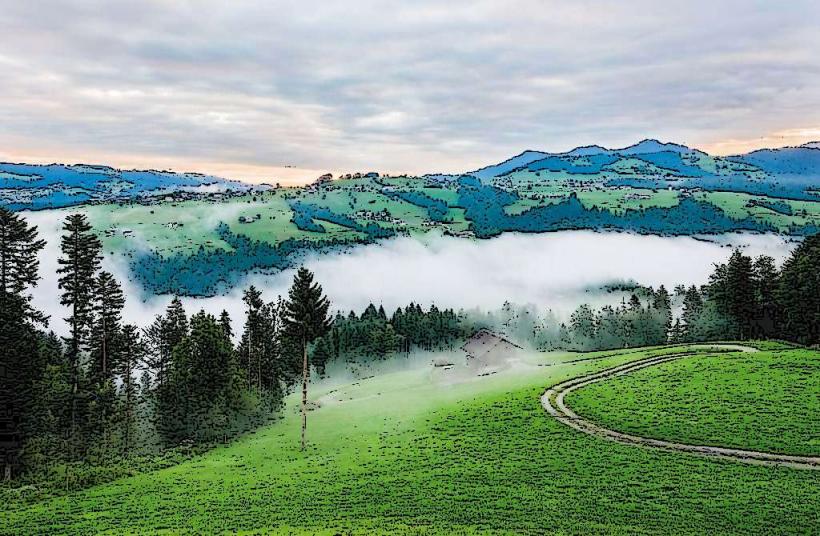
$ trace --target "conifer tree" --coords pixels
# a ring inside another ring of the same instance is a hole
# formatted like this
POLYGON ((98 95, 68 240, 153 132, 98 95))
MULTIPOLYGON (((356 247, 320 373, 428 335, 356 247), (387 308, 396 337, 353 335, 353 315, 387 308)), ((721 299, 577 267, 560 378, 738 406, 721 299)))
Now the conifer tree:
POLYGON ((233 330, 229 313, 225 309, 220 313, 219 322, 220 326, 228 339, 232 339, 233 335, 233 330))
POLYGON ((783 265, 777 287, 776 295, 782 315, 781 322, 783 337, 805 344, 820 344, 820 233, 805 239, 792 253, 783 265))
POLYGON ((247 386, 261 385, 263 350, 265 339, 272 335, 264 333, 264 326, 265 322, 263 309, 265 304, 261 292, 252 284, 243 294, 243 301, 246 307, 246 319, 240 347, 240 353, 245 373, 247 386))
POLYGON ((755 291, 755 300, 757 308, 755 322, 755 337, 769 337, 775 334, 776 327, 778 320, 778 309, 775 297, 779 274, 772 257, 763 255, 757 258, 753 264, 753 271, 755 291))
POLYGON ((144 348, 140 336, 138 328, 130 324, 125 324, 119 334, 122 350, 121 358, 116 365, 116 370, 120 376, 122 384, 122 395, 123 399, 122 406, 123 453, 126 457, 130 455, 134 446, 134 441, 136 434, 136 424, 137 388, 135 374, 138 366, 143 356, 144 348))
POLYGON ((116 343, 121 327, 122 311, 125 303, 125 299, 120 285, 109 272, 101 271, 97 277, 95 284, 95 295, 94 305, 95 323, 92 335, 92 342, 94 346, 94 369, 91 373, 99 385, 109 381, 113 378, 112 369, 116 367, 116 356, 117 352, 116 343))
POLYGON ((684 291, 683 308, 681 318, 683 323, 681 336, 683 340, 688 341, 694 340, 694 329, 697 321, 703 309, 703 301, 700 291, 693 285, 684 291))
POLYGON ((146 351, 143 361, 147 368, 155 374, 155 382, 158 387, 162 387, 166 376, 167 366, 170 359, 171 349, 166 335, 167 329, 166 325, 167 321, 163 315, 156 315, 153 321, 148 327, 143 330, 144 342, 146 351))
POLYGON ((284 320, 287 336, 293 341, 298 341, 302 352, 302 401, 301 410, 302 418, 301 449, 305 450, 305 436, 307 420, 307 396, 309 372, 308 345, 313 341, 327 332, 330 326, 330 320, 328 316, 329 301, 323 294, 322 286, 314 282, 314 276, 310 271, 303 267, 298 270, 290 289, 284 310, 284 320))
POLYGON ((101 243, 93 233, 91 226, 83 214, 74 214, 67 217, 62 228, 64 233, 61 239, 61 247, 62 255, 58 260, 59 287, 62 291, 60 303, 70 308, 70 315, 65 319, 69 326, 70 334, 67 351, 72 377, 71 426, 72 447, 75 453, 78 445, 78 404, 82 396, 80 392, 81 370, 81 352, 87 348, 89 341, 89 335, 93 321, 94 286, 95 278, 100 262, 101 243))
POLYGON ((40 322, 44 320, 43 316, 29 307, 30 296, 25 293, 32 287, 36 286, 39 276, 38 272, 39 266, 38 253, 45 247, 45 241, 37 238, 37 228, 28 224, 25 219, 5 208, 0 207, 0 315, 4 316, 22 308, 24 317, 29 320, 40 322))
POLYGON ((38 345, 39 339, 34 325, 45 321, 45 316, 31 307, 29 291, 39 280, 37 255, 46 243, 37 238, 37 229, 29 224, 20 216, 0 206, 0 412, 0 427, 9 430, 0 448, 0 478, 7 480, 13 478, 14 468, 18 466, 18 455, 28 432, 32 432, 35 427, 32 418, 37 404, 43 399, 34 387, 42 377, 45 365, 40 357, 38 345))

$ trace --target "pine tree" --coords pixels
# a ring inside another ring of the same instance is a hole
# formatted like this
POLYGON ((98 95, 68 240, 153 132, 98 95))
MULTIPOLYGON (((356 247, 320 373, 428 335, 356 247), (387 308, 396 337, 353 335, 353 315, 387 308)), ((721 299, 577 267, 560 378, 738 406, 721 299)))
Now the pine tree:
POLYGON ((681 318, 683 324, 681 336, 683 341, 694 341, 694 329, 698 319, 702 312, 703 308, 703 300, 700 292, 693 284, 684 292, 683 307, 681 318))
POLYGON ((60 303, 71 308, 71 315, 65 319, 69 326, 70 332, 67 351, 72 375, 71 432, 74 453, 79 443, 78 430, 78 404, 82 395, 80 391, 81 369, 80 354, 88 347, 89 335, 93 321, 94 286, 95 278, 100 262, 101 245, 84 215, 74 214, 67 217, 62 228, 65 233, 61 238, 61 246, 62 256, 58 260, 59 287, 62 291, 60 303))
POLYGON ((219 322, 220 326, 228 339, 232 339, 233 335, 233 330, 229 313, 225 309, 220 313, 219 322))
POLYGON ((156 315, 152 323, 146 328, 143 331, 144 342, 146 350, 143 362, 149 370, 155 374, 157 387, 162 387, 166 376, 167 366, 170 359, 171 349, 166 335, 167 329, 167 321, 163 315, 156 315))
POLYGON ((775 294, 779 275, 773 258, 768 256, 760 256, 753 262, 753 272, 755 292, 755 300, 757 308, 754 328, 756 337, 769 337, 775 335, 778 314, 775 294))
POLYGON ((137 326, 126 324, 119 334, 122 350, 121 358, 116 365, 116 370, 121 377, 123 402, 122 413, 123 443, 123 453, 126 457, 131 454, 136 433, 136 406, 138 402, 137 397, 138 390, 135 381, 134 375, 143 356, 144 349, 137 326))
POLYGON ((157 374, 157 386, 155 390, 156 410, 156 423, 158 431, 167 442, 172 443, 185 437, 184 420, 188 405, 188 376, 190 372, 186 352, 182 347, 189 337, 190 328, 188 319, 181 301, 178 297, 174 297, 166 309, 165 315, 156 318, 153 325, 146 333, 152 356, 146 361, 157 374))
POLYGON ((247 384, 249 388, 255 385, 261 390, 263 350, 266 337, 270 335, 263 332, 264 324, 263 311, 264 303, 261 292, 252 284, 243 294, 243 301, 246 307, 246 320, 240 346, 240 354, 244 366, 247 384))
POLYGON ((166 324, 164 330, 167 344, 171 350, 185 339, 189 332, 189 323, 181 300, 175 296, 167 308, 165 313, 166 324))
POLYGON ((308 350, 308 345, 317 338, 325 334, 330 326, 330 320, 328 316, 329 301, 323 294, 322 286, 314 282, 314 276, 310 271, 303 267, 298 270, 288 294, 288 299, 285 304, 284 321, 288 337, 293 341, 299 341, 302 352, 302 403, 301 408, 302 420, 301 449, 305 450, 305 436, 307 420, 307 395, 309 371, 308 350))
POLYGON ((37 238, 37 228, 28 224, 24 218, 0 206, 0 314, 5 315, 10 314, 12 310, 17 311, 22 308, 24 316, 27 320, 43 323, 44 318, 41 314, 34 311, 29 306, 30 296, 26 294, 27 290, 36 285, 39 278, 38 271, 39 267, 38 254, 45 245, 45 241, 37 238))
POLYGON ((161 423, 160 430, 169 442, 173 443, 181 439, 206 440, 226 437, 241 392, 238 386, 238 370, 232 345, 218 321, 213 316, 201 311, 191 317, 189 334, 173 349, 173 368, 159 398, 161 423))
POLYGON ((782 268, 776 291, 777 300, 781 314, 782 333, 785 338, 805 344, 820 344, 820 233, 807 238, 796 248, 785 262, 782 268))
POLYGON ((587 350, 591 349, 594 343, 596 332, 596 322, 595 315, 592 309, 589 305, 583 304, 576 309, 572 314, 570 318, 570 331, 576 348, 582 350, 587 350))
POLYGON ((734 338, 746 339, 752 335, 756 311, 754 278, 751 258, 745 255, 738 249, 733 252, 727 264, 716 266, 715 271, 711 276, 708 288, 708 299, 716 305, 717 311, 730 319, 736 327, 726 334, 734 338))
POLYGON ((112 369, 116 367, 116 340, 119 334, 123 308, 125 303, 125 299, 120 285, 109 272, 101 271, 96 280, 94 302, 93 306, 95 318, 92 334, 92 342, 94 346, 94 369, 91 374, 99 385, 109 382, 113 379, 112 369))
POLYGON ((38 403, 42 401, 36 389, 43 376, 45 365, 39 351, 39 338, 34 325, 45 321, 45 316, 31 308, 29 290, 39 281, 37 253, 44 247, 45 241, 37 239, 37 228, 30 225, 20 216, 0 207, 0 430, 4 430, 0 451, 1 478, 8 480, 12 478, 18 463, 18 456, 26 437, 38 432, 33 417, 38 403))

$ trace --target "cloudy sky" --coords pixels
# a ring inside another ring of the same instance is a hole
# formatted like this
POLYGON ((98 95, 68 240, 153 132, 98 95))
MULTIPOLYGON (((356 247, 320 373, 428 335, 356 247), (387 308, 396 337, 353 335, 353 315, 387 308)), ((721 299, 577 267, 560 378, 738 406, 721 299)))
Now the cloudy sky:
POLYGON ((820 3, 813 0, 783 2, 699 0, 681 2, 505 1, 430 2, 384 1, 319 2, 143 0, 139 2, 0 0, 0 160, 39 162, 82 162, 208 172, 235 178, 286 182, 316 177, 322 171, 458 172, 499 161, 525 149, 562 150, 590 143, 622 147, 647 136, 677 141, 720 154, 820 140, 820 3))

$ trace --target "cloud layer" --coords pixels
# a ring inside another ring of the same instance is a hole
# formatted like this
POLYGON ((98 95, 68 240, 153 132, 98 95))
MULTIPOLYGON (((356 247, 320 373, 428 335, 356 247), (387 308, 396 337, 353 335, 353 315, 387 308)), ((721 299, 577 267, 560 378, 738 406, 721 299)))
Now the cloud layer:
POLYGON ((134 2, 80 0, 73 2, 6 2, 0 13, 0 66, 5 74, 0 89, 0 158, 108 162, 125 166, 175 167, 266 180, 297 176, 288 166, 308 170, 460 171, 495 162, 526 148, 561 150, 590 142, 621 147, 648 135, 727 152, 777 138, 781 132, 815 131, 820 123, 820 31, 820 3, 808 0, 780 3, 734 1, 646 2, 458 1, 449 3, 385 1, 325 2, 316 5, 256 0, 234 2, 165 0, 134 2))
MULTIPOLYGON (((567 315, 581 303, 602 304, 620 300, 620 295, 599 293, 598 289, 605 284, 633 282, 656 287, 664 283, 670 290, 677 284, 706 284, 714 263, 725 262, 731 252, 731 246, 742 247, 748 255, 770 254, 780 263, 796 244, 778 235, 731 234, 708 237, 708 241, 687 237, 644 236, 626 233, 596 233, 587 230, 531 235, 508 233, 494 239, 473 241, 449 237, 429 237, 422 241, 404 237, 355 248, 343 254, 312 255, 304 259, 304 265, 313 271, 333 304, 333 310, 361 312, 369 303, 382 304, 388 312, 412 302, 450 308, 496 310, 507 300, 518 304, 533 304, 543 311, 551 309, 560 315, 567 315)), ((41 257, 41 281, 34 291, 34 306, 52 316, 50 327, 60 334, 66 334, 66 325, 62 320, 69 312, 56 301, 60 224, 49 211, 27 213, 29 220, 49 242, 41 257)), ((252 283, 261 289, 266 300, 273 301, 278 295, 286 296, 293 276, 293 269, 272 275, 253 275, 228 294, 211 298, 184 298, 184 303, 189 314, 203 309, 217 316, 224 308, 230 313, 238 333, 243 321, 242 290, 252 283)), ((163 312, 171 297, 160 296, 141 301, 136 297, 143 295, 136 283, 129 280, 129 271, 124 259, 107 256, 102 265, 123 284, 127 299, 124 319, 141 326, 147 325, 155 314, 163 312)))

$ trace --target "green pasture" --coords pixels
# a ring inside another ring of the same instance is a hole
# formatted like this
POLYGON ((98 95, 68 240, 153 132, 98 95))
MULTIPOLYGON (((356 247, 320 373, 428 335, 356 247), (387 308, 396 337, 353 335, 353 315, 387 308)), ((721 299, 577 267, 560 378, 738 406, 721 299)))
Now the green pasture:
MULTIPOLYGON (((50 498, 39 498, 32 491, 7 500, 0 521, 0 534, 87 533, 120 534, 166 533, 397 534, 773 534, 816 533, 819 527, 820 478, 815 471, 759 466, 618 444, 582 434, 547 416, 538 399, 545 388, 566 379, 652 355, 680 351, 677 347, 581 354, 542 354, 528 357, 492 375, 476 376, 423 364, 361 380, 340 380, 315 384, 310 395, 315 405, 309 416, 307 453, 298 450, 299 423, 295 396, 288 399, 281 421, 181 465, 50 498)), ((746 354, 728 353, 713 357, 707 350, 687 363, 704 363, 719 371, 721 365, 765 366, 767 359, 784 364, 782 348, 772 344, 748 363, 746 354)), ((748 375, 748 388, 778 404, 790 400, 758 386, 762 372, 748 375)), ((808 368, 820 363, 817 352, 801 352, 808 368)), ((799 358, 794 353, 784 374, 793 379, 799 358)), ((680 382, 690 382, 685 362, 680 363, 680 382)), ((731 390, 747 403, 743 388, 731 390)), ((668 420, 660 404, 657 420, 668 420)), ((725 420, 737 419, 734 411, 725 420)))
POLYGON ((820 353, 808 350, 784 349, 768 352, 719 354, 686 358, 642 369, 582 388, 567 395, 565 401, 576 413, 610 428, 638 435, 686 443, 733 447, 777 453, 804 455, 820 455, 820 353))

